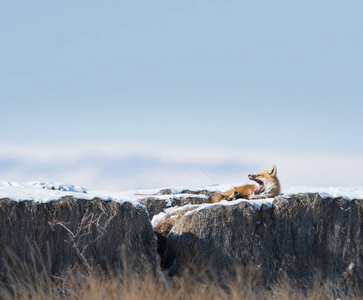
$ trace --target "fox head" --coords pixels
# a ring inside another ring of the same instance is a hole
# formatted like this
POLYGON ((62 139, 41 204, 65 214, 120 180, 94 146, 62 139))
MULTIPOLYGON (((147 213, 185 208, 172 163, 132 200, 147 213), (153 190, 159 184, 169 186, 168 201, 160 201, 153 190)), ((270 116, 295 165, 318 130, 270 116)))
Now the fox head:
POLYGON ((274 197, 280 194, 280 185, 276 175, 277 175, 277 167, 274 165, 268 169, 264 171, 260 172, 256 174, 252 174, 248 175, 249 179, 255 181, 258 185, 258 186, 252 193, 251 198, 254 199, 274 197))

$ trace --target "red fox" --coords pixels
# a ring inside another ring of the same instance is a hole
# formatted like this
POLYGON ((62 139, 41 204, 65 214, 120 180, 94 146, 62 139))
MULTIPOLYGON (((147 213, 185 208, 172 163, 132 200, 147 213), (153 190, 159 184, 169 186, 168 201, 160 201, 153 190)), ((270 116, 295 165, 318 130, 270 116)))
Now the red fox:
POLYGON ((230 200, 240 198, 250 199, 248 200, 266 198, 278 196, 280 193, 280 184, 278 179, 276 175, 278 170, 274 164, 272 167, 255 175, 248 175, 249 179, 256 181, 257 185, 253 184, 249 184, 237 187, 223 193, 216 193, 210 196, 207 203, 215 203, 221 201, 225 199, 230 200))

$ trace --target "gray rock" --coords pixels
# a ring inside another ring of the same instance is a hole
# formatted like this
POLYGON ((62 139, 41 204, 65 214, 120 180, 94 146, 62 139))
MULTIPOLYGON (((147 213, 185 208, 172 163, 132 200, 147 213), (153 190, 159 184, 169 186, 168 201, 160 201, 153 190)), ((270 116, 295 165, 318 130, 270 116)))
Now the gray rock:
POLYGON ((207 270, 221 274, 227 272, 232 276, 236 276, 235 271, 240 267, 246 269, 257 269, 261 271, 261 281, 267 285, 279 278, 280 273, 286 275, 296 282, 305 283, 316 277, 331 280, 344 288, 349 287, 362 288, 363 284, 363 200, 348 201, 342 198, 328 199, 323 199, 317 194, 298 194, 289 198, 277 197, 271 208, 264 205, 258 211, 251 204, 244 202, 230 206, 215 205, 177 217, 171 233, 162 233, 167 236, 167 244, 163 259, 167 268, 171 268, 170 274, 181 274, 184 268, 191 266, 198 270, 207 270))
POLYGON ((79 265, 96 264, 116 272, 121 271, 126 267, 142 274, 157 274, 159 268, 157 254, 157 245, 151 224, 144 208, 135 206, 127 202, 121 204, 116 202, 104 201, 96 198, 91 201, 65 197, 60 200, 42 204, 38 204, 33 201, 16 202, 6 199, 0 199, 0 262, 0 276, 5 276, 7 271, 21 265, 36 263, 40 267, 45 267, 51 274, 55 274, 70 266, 79 265))

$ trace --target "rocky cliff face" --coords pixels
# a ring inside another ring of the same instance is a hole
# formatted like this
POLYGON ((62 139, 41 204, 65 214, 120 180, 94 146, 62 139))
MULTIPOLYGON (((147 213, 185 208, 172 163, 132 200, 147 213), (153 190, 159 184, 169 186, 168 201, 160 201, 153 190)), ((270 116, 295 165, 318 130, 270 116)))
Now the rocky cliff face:
MULTIPOLYGON (((268 284, 283 274, 299 282, 306 282, 317 276, 339 283, 357 287, 362 286, 363 280, 363 201, 359 200, 348 201, 342 198, 328 199, 323 199, 317 194, 294 195, 289 198, 277 197, 273 203, 272 207, 265 206, 258 210, 248 203, 244 202, 232 206, 212 205, 202 209, 188 212, 184 215, 177 217, 170 232, 159 232, 167 237, 167 245, 165 250, 162 254, 167 267, 171 268, 172 273, 181 274, 184 267, 192 265, 198 269, 212 270, 221 274, 226 271, 233 276, 237 268, 241 267, 249 269, 254 268, 261 271, 263 283, 268 284)), ((166 223, 170 222, 170 218, 166 218, 166 223)), ((158 224, 155 228, 160 228, 162 224, 158 224)))
POLYGON ((90 201, 77 199, 70 197, 65 197, 60 200, 42 204, 38 204, 32 201, 15 202, 6 198, 0 200, 0 270, 0 274, 6 274, 7 270, 15 268, 25 264, 35 264, 42 268, 45 267, 51 274, 55 274, 70 266, 77 264, 86 267, 91 263, 116 271, 122 270, 125 266, 143 274, 148 273, 156 274, 159 267, 156 252, 157 243, 147 213, 144 208, 135 206, 126 202, 122 204, 95 199, 90 201))
POLYGON ((190 199, 158 200, 146 199, 144 202, 154 215, 173 205, 182 205, 188 203, 195 203, 168 214, 152 228, 148 214, 144 208, 127 203, 107 202, 99 199, 83 200, 65 197, 58 201, 42 204, 31 201, 15 202, 8 199, 0 199, 0 274, 2 281, 8 269, 16 268, 21 263, 35 263, 48 269, 53 275, 74 264, 86 266, 92 262, 113 270, 121 270, 127 267, 140 274, 157 274, 159 269, 159 261, 156 253, 158 248, 163 268, 167 269, 171 275, 181 275, 189 266, 216 274, 229 273, 233 278, 238 270, 255 270, 261 274, 260 281, 267 286, 281 276, 287 276, 299 284, 311 283, 315 277, 334 282, 338 285, 359 289, 363 294, 363 200, 348 201, 342 198, 322 198, 317 194, 300 194, 287 197, 277 196, 271 207, 264 205, 259 209, 247 202, 236 202, 231 205, 198 205, 202 200, 191 193, 190 199))

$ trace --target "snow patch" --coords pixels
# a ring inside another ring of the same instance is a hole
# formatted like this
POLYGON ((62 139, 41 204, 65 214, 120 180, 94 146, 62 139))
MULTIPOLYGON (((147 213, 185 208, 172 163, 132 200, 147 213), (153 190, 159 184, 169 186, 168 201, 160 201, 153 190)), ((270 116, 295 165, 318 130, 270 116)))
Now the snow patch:
POLYGON ((154 216, 153 217, 151 223, 154 228, 160 221, 161 221, 165 219, 166 213, 164 212, 160 212, 160 213, 154 216))
POLYGON ((282 196, 289 195, 303 193, 318 193, 323 199, 330 198, 337 198, 341 197, 348 200, 359 199, 363 199, 363 187, 316 187, 296 186, 284 186, 283 189, 284 195, 282 196))
POLYGON ((186 204, 188 205, 180 206, 176 206, 165 209, 164 212, 160 212, 159 214, 153 216, 152 220, 151 222, 153 227, 154 227, 161 221, 165 219, 166 215, 173 212, 191 207, 193 207, 197 208, 201 205, 186 204))
POLYGON ((274 198, 266 198, 268 199, 253 200, 239 199, 231 201, 224 200, 220 202, 211 204, 202 204, 198 207, 195 209, 186 213, 185 215, 188 215, 209 207, 214 206, 230 206, 237 205, 243 202, 249 203, 249 204, 253 205, 254 209, 257 210, 261 208, 263 204, 264 205, 271 207, 274 200, 274 198))

